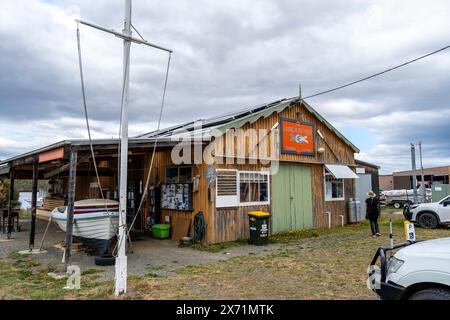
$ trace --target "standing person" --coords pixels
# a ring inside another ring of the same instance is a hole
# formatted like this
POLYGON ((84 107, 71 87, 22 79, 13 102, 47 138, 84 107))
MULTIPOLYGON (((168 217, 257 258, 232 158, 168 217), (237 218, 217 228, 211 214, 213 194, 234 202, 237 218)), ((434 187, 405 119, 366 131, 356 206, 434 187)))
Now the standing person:
POLYGON ((370 220, 371 231, 373 237, 380 236, 381 236, 380 231, 379 233, 378 219, 380 214, 379 207, 379 202, 377 198, 375 193, 373 191, 369 191, 367 194, 368 198, 365 200, 366 206, 366 219, 370 220))

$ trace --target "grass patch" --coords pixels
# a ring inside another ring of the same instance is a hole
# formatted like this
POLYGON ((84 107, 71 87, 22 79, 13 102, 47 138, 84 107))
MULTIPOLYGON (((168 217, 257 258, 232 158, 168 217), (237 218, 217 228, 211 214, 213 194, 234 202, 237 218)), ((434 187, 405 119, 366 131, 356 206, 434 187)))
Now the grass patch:
POLYGON ((149 272, 145 274, 144 277, 151 278, 160 278, 161 276, 157 274, 152 272, 149 272))
POLYGON ((99 269, 92 268, 88 269, 85 269, 87 270, 82 271, 81 275, 84 276, 95 274, 103 273, 103 270, 99 269))
POLYGON ((356 225, 347 225, 343 227, 334 227, 330 229, 326 228, 316 229, 308 229, 292 231, 280 233, 275 234, 271 235, 269 241, 272 243, 288 243, 296 240, 308 238, 317 238, 324 235, 345 233, 358 231, 364 228, 369 225, 367 221, 361 223, 356 225))
MULTIPOLYGON (((165 266, 157 265, 148 265, 143 276, 128 276, 128 293, 118 299, 212 299, 217 300, 240 299, 373 299, 377 297, 366 287, 367 268, 378 247, 389 243, 389 219, 383 216, 379 221, 382 237, 372 238, 368 221, 361 224, 331 229, 307 230, 272 236, 280 245, 264 253, 242 255, 199 265, 190 265, 175 270, 169 275, 159 272, 165 266)), ((0 299, 114 299, 114 281, 94 279, 101 270, 97 269, 88 269, 83 272, 80 290, 64 290, 66 279, 56 280, 50 277, 45 272, 47 265, 37 265, 30 257, 12 253, 8 258, 0 261, 0 299)), ((416 227, 417 239, 422 240, 450 236, 450 227, 431 230, 416 227)), ((403 219, 395 216, 393 223, 395 244, 403 241, 403 219)), ((234 245, 243 245, 245 241, 235 243, 205 246, 207 251, 220 252, 234 245)))

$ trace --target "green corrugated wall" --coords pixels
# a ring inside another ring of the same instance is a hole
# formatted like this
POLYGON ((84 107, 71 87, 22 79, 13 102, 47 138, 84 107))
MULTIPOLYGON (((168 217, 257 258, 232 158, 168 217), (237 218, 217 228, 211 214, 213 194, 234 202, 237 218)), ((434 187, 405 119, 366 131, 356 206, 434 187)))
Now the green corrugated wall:
POLYGON ((448 195, 450 195, 450 185, 448 184, 435 184, 437 185, 432 185, 432 202, 437 202, 439 201, 448 195))
POLYGON ((280 165, 278 173, 272 177, 272 232, 275 233, 303 229, 308 229, 313 227, 313 213, 312 204, 311 181, 311 169, 309 166, 297 165, 280 165))

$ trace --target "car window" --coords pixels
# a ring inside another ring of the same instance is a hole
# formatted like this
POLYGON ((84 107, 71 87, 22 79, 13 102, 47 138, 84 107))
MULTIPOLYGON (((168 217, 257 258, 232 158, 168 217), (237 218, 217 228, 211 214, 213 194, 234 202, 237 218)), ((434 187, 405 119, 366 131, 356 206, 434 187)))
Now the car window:
POLYGON ((439 204, 443 204, 445 201, 449 201, 450 200, 450 196, 448 196, 446 197, 439 202, 439 204))

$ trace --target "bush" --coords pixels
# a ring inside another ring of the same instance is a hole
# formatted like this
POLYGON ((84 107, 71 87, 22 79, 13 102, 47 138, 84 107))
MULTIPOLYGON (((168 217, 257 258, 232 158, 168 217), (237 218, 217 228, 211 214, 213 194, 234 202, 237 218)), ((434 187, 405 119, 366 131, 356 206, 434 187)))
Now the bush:
MULTIPOLYGON (((5 180, 0 180, 0 208, 6 208, 8 207, 9 187, 10 186, 9 181, 5 180)), ((19 197, 19 192, 18 190, 14 190, 13 199, 13 207, 20 207, 20 202, 18 201, 19 197)))

